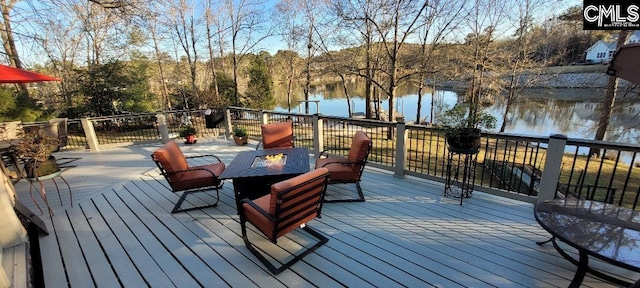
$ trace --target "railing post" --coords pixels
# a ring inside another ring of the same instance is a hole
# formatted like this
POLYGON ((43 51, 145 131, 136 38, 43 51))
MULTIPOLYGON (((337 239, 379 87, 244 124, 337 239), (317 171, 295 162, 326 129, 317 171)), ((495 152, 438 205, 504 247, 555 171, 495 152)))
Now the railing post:
POLYGON ((555 198, 558 182, 561 172, 562 161, 567 140, 566 136, 562 134, 555 134, 550 136, 545 162, 544 169, 542 173, 538 195, 537 202, 538 203, 555 198))
POLYGON ((99 150, 99 144, 95 132, 94 128, 93 123, 90 119, 86 118, 81 118, 81 122, 89 148, 91 152, 95 152, 99 150))
POLYGON ((260 112, 261 125, 268 124, 269 122, 269 115, 266 111, 262 110, 260 112))
POLYGON ((166 122, 166 116, 163 114, 156 114, 156 120, 158 127, 158 129, 162 142, 165 143, 169 142, 170 140, 168 129, 166 122))
POLYGON ((313 153, 316 159, 317 158, 318 158, 320 154, 324 149, 323 133, 323 120, 319 117, 321 117, 321 114, 317 113, 312 116, 313 136, 313 153))
POLYGON ((226 108, 225 111, 224 130, 225 128, 225 138, 229 138, 231 136, 232 126, 231 110, 228 108, 226 108))
POLYGON ((406 125, 403 120, 402 122, 397 122, 396 125, 397 136, 396 139, 396 164, 394 168, 394 177, 403 178, 405 174, 404 172, 407 159, 407 145, 406 145, 408 138, 408 133, 406 133, 406 125))

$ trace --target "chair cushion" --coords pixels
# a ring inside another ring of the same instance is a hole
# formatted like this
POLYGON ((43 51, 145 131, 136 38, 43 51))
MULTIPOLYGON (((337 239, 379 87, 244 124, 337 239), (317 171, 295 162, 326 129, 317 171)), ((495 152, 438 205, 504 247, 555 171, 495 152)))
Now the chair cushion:
MULTIPOLYGON (((248 204, 244 202, 243 208, 248 221, 250 222, 263 233, 270 238, 272 234, 275 227, 274 223, 270 221, 270 220, 248 204)), ((266 195, 251 201, 255 202, 254 203, 265 211, 269 211, 269 208, 271 200, 271 194, 266 195)))
POLYGON ((225 169, 225 163, 214 163, 212 164, 190 167, 188 172, 177 173, 171 176, 175 178, 175 182, 173 179, 171 184, 174 191, 180 191, 190 189, 212 186, 218 186, 221 180, 217 178, 225 169), (216 176, 212 176, 208 171, 211 171, 216 176), (202 169, 206 169, 207 171, 202 169))
POLYGON ((351 161, 363 161, 369 148, 369 144, 371 141, 369 137, 362 131, 357 131, 353 138, 351 146, 349 151, 348 158, 351 161))
POLYGON ((153 154, 155 158, 160 162, 164 170, 169 173, 177 171, 184 170, 188 168, 188 164, 186 159, 184 155, 178 146, 175 141, 169 141, 160 148, 156 150, 153 154))
POLYGON ((264 149, 281 148, 293 148, 293 129, 292 122, 281 122, 279 123, 266 124, 261 126, 263 146, 264 149))
POLYGON ((330 158, 322 158, 316 159, 315 167, 317 168, 324 167, 328 169, 330 174, 330 181, 356 181, 359 179, 359 165, 344 165, 340 163, 349 162, 349 159, 342 157, 332 157, 330 158), (337 163, 330 163, 332 162, 339 162, 337 163), (355 170, 357 166, 358 170, 355 170))

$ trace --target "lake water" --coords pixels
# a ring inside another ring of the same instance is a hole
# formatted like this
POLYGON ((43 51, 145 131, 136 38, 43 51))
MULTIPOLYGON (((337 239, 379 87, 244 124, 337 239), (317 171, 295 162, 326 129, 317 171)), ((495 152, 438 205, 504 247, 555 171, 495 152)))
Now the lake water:
MULTIPOLYGON (((519 134, 541 136, 548 136, 554 134, 564 134, 569 137, 578 138, 593 139, 595 132, 595 128, 599 115, 600 100, 604 95, 604 90, 598 89, 546 89, 544 90, 527 90, 523 92, 513 106, 508 116, 505 132, 519 134)), ((640 104, 631 104, 618 101, 618 109, 611 118, 611 123, 605 140, 623 143, 638 143, 640 138, 640 104)), ((334 85, 315 86, 309 100, 319 100, 318 108, 315 103, 309 103, 310 113, 315 113, 317 108, 324 115, 347 117, 349 113, 346 100, 340 86, 334 85)), ((398 91, 398 96, 396 100, 396 110, 405 116, 406 121, 415 121, 418 97, 416 87, 400 87, 398 91)), ((461 100, 457 92, 443 89, 434 91, 434 116, 461 100)), ((357 95, 365 94, 361 85, 350 85, 348 89, 351 96, 352 112, 365 112, 365 99, 357 95)), ((498 118, 496 131, 501 126, 506 104, 506 98, 496 97, 495 102, 484 109, 498 118)), ((421 114, 422 120, 430 121, 431 111, 431 101, 432 93, 429 91, 423 95, 421 114)), ((304 98, 301 91, 295 91, 291 112, 304 113, 304 105, 297 102, 304 98)), ((288 111, 286 98, 279 98, 275 111, 288 111)), ((383 110, 388 111, 388 100, 384 99, 382 103, 383 110)), ((276 89, 276 95, 286 95, 284 91, 276 89)), ((433 123, 438 123, 436 118, 433 123)))

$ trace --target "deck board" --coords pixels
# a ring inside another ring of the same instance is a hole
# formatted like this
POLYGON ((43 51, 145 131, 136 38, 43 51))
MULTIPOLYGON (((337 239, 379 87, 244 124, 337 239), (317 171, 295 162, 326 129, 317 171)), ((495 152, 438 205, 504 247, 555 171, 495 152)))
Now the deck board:
MULTIPOLYGON (((337 287, 341 286, 416 287, 436 286, 449 287, 566 287, 573 276, 576 267, 560 256, 550 244, 538 246, 534 243, 550 236, 534 221, 531 204, 477 192, 461 206, 458 199, 442 197, 443 184, 413 177, 397 178, 391 172, 373 168, 366 168, 362 184, 367 203, 325 203, 323 217, 308 224, 330 239, 326 244, 277 276, 273 276, 244 246, 230 180, 220 191, 220 204, 215 207, 173 214, 169 212, 180 196, 168 189, 165 181, 154 169, 149 156, 158 145, 128 148, 98 153, 78 153, 83 159, 65 175, 74 192, 74 206, 70 206, 63 193, 62 203, 52 203, 56 214, 52 219, 43 215, 51 234, 40 239, 46 285, 50 287, 91 287, 95 286, 210 287, 337 287)), ((285 260, 302 247, 314 241, 304 233, 296 231, 279 239, 277 247, 269 243, 249 224, 251 239, 276 259, 285 260)), ((186 155, 217 154, 228 165, 237 151, 251 148, 225 145, 219 142, 202 143, 183 148, 186 155)), ((184 205, 201 205, 213 201, 211 195, 197 194, 188 197, 184 205)), ((615 287, 588 274, 583 283, 583 287, 615 287)), ((328 192, 355 193, 355 184, 330 185, 328 192)), ((629 281, 640 277, 637 273, 611 268, 629 281)))
POLYGON ((93 229, 88 223, 88 217, 78 208, 68 209, 67 212, 69 219, 75 233, 76 238, 86 261, 86 264, 89 268, 91 272, 90 274, 97 287, 116 287, 118 280, 112 268, 108 258, 103 253, 91 253, 94 252, 103 251, 96 237, 93 229))
MULTIPOLYGON (((118 281, 121 283, 127 283, 133 287, 142 287, 147 285, 138 268, 134 265, 132 260, 127 252, 122 246, 118 239, 113 233, 104 219, 106 218, 89 216, 88 222, 95 234, 95 237, 99 240, 104 251, 104 256, 111 263, 111 267, 118 276, 118 281)), ((91 202, 82 204, 82 209, 86 215, 100 215, 94 203, 91 202)))
MULTIPOLYGON (((145 280, 151 287, 170 287, 175 286, 169 278, 168 274, 163 272, 164 265, 160 266, 153 258, 145 247, 128 227, 116 211, 110 205, 105 197, 95 197, 92 201, 100 209, 94 211, 100 214, 93 214, 103 216, 104 221, 109 227, 109 231, 104 230, 101 239, 108 237, 116 238, 116 241, 109 239, 103 242, 103 246, 113 242, 114 248, 110 249, 118 250, 121 249, 126 252, 131 263, 145 280)), ((122 261, 126 261, 126 259, 118 258, 122 261)))
MULTIPOLYGON (((130 203, 125 203, 118 195, 116 191, 112 191, 115 193, 104 193, 105 198, 117 213, 124 223, 133 234, 136 239, 141 243, 144 248, 154 261, 162 270, 154 273, 157 274, 161 272, 166 274, 168 278, 178 287, 193 287, 199 285, 192 275, 170 252, 169 247, 180 246, 175 243, 175 239, 168 239, 167 243, 163 242, 159 235, 163 235, 167 233, 163 228, 152 224, 147 224, 144 220, 151 218, 145 209, 135 210, 129 207, 130 203), (158 230, 152 230, 152 228, 158 228, 158 230)), ((139 265, 146 265, 143 262, 139 265)))

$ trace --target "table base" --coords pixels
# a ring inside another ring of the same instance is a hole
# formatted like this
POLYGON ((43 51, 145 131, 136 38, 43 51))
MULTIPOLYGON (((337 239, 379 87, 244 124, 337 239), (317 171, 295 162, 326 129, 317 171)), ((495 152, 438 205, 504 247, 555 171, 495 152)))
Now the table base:
MULTIPOLYGON (((588 266, 588 262, 589 258, 588 253, 583 249, 577 249, 580 258, 576 259, 570 255, 561 248, 557 242, 558 238, 552 236, 549 240, 537 242, 535 244, 542 245, 546 243, 551 242, 558 253, 564 258, 573 264, 577 266, 576 272, 569 286, 571 288, 576 288, 580 287, 583 280, 587 272, 588 273, 604 280, 615 284, 624 287, 628 287, 633 284, 611 276, 599 271, 592 268, 588 266)), ((619 266, 612 263, 611 264, 617 266, 619 266)))

